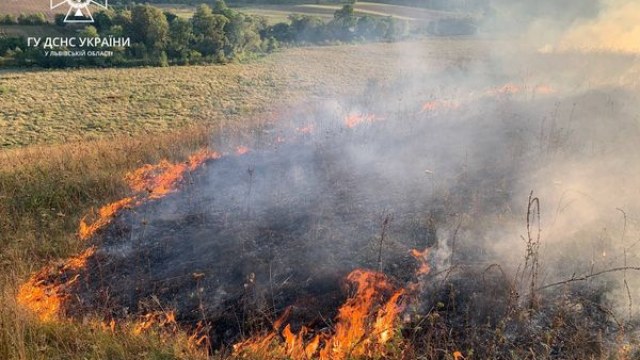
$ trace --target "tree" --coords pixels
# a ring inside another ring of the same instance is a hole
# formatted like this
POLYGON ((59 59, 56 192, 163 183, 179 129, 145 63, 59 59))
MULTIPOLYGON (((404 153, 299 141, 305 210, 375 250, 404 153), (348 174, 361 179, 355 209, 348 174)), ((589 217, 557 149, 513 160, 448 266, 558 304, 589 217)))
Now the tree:
POLYGON ((350 4, 345 5, 334 13, 334 19, 329 25, 329 26, 335 37, 341 40, 348 41, 352 39, 358 19, 354 14, 354 7, 350 4))
POLYGON ((226 53, 232 56, 243 53, 246 51, 253 51, 259 49, 261 44, 260 36, 258 33, 258 23, 253 21, 253 18, 239 13, 236 13, 230 18, 224 28, 226 39, 226 53))
POLYGON ((96 28, 96 27, 89 25, 91 26, 87 26, 80 32, 80 36, 83 37, 90 38, 94 38, 99 36, 98 31, 96 28))
POLYGON ((132 19, 131 23, 132 27, 132 37, 134 41, 144 43, 147 48, 151 50, 159 50, 163 49, 168 39, 169 31, 169 25, 165 16, 160 9, 147 5, 139 5, 132 8, 132 19))
POLYGON ((173 20, 170 25, 169 36, 169 46, 170 51, 176 54, 181 53, 189 49, 190 43, 193 37, 193 28, 192 24, 189 20, 183 19, 178 17, 173 20))
POLYGON ((335 11, 334 15, 334 19, 337 20, 341 20, 352 21, 354 18, 354 8, 352 4, 346 4, 340 9, 335 11))
POLYGON ((209 6, 202 4, 196 10, 192 19, 193 31, 196 42, 196 49, 204 56, 217 54, 225 47, 226 39, 224 29, 225 25, 230 21, 223 15, 214 14, 209 6))
POLYGON ((113 26, 113 22, 114 12, 107 10, 107 11, 103 10, 98 12, 94 14, 94 24, 98 31, 101 32, 109 30, 113 26))
POLYGON ((290 31, 294 41, 303 42, 317 42, 325 39, 325 24, 321 18, 313 16, 293 14, 289 16, 290 22, 291 20, 290 31))

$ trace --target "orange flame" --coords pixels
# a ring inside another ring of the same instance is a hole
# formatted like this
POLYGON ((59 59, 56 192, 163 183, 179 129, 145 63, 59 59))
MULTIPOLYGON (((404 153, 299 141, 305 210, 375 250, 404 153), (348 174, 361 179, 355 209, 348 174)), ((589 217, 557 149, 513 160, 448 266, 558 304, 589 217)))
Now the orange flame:
POLYGON ((244 146, 238 146, 236 149, 236 154, 239 155, 243 155, 249 152, 251 150, 248 147, 244 146))
MULTIPOLYGON (((129 182, 132 189, 137 192, 134 196, 125 198, 104 206, 98 210, 97 219, 89 225, 86 215, 80 222, 78 233, 81 240, 86 240, 110 223, 114 217, 121 209, 140 204, 149 199, 157 199, 175 190, 178 184, 183 178, 186 172, 194 170, 209 159, 215 159, 220 157, 218 153, 202 150, 192 154, 185 163, 173 164, 165 160, 161 161, 158 165, 146 165, 126 175, 125 179, 129 182)), ((49 321, 56 320, 62 308, 62 303, 68 296, 65 292, 66 288, 77 280, 79 276, 78 271, 85 267, 87 259, 95 253, 95 247, 90 247, 78 256, 70 258, 57 267, 49 266, 42 269, 19 288, 17 298, 18 303, 34 312, 42 321, 49 321)), ((109 327, 115 327, 111 323, 109 327)))
POLYGON ((135 323, 132 329, 132 333, 135 335, 139 335, 147 331, 154 326, 158 328, 166 328, 168 327, 177 328, 176 316, 174 311, 156 311, 143 315, 140 320, 135 323))
POLYGON ((294 359, 306 359, 314 357, 329 360, 337 360, 360 356, 367 356, 375 354, 384 354, 384 345, 392 338, 392 334, 397 328, 397 317, 401 310, 401 297, 406 293, 404 289, 395 290, 384 274, 372 271, 357 269, 348 275, 347 280, 356 286, 355 294, 346 300, 339 310, 336 320, 336 325, 331 334, 318 333, 305 343, 305 339, 309 338, 310 329, 304 327, 296 334, 291 329, 290 323, 283 329, 281 334, 283 343, 278 336, 279 327, 284 317, 288 316, 288 310, 274 325, 275 330, 263 336, 256 337, 235 345, 234 350, 238 353, 247 353, 255 355, 277 354, 294 359), (384 304, 381 300, 383 293, 394 292, 384 304))
MULTIPOLYGON (((523 86, 513 83, 506 83, 506 84, 487 90, 486 94, 491 96, 510 95, 517 94, 527 90, 527 86, 523 86)), ((531 88, 531 93, 534 94, 547 95, 555 93, 555 89, 548 85, 544 84, 540 84, 531 88)))
POLYGON ((186 172, 193 171, 206 161, 210 159, 216 159, 220 157, 218 153, 207 150, 201 150, 190 156, 186 162, 175 164, 163 159, 158 165, 145 165, 138 169, 126 175, 125 178, 128 182, 132 190, 139 193, 148 192, 148 199, 158 199, 176 190, 176 186, 183 178, 186 172))
POLYGON ((90 225, 86 223, 87 216, 82 218, 79 225, 79 235, 82 240, 85 240, 91 237, 97 230, 102 228, 108 224, 118 211, 129 206, 133 203, 134 199, 130 197, 128 197, 104 206, 98 210, 98 219, 90 225))
POLYGON ((351 114, 345 118, 345 125, 349 128, 353 128, 362 124, 367 123, 371 123, 375 121, 376 121, 376 116, 373 114, 351 114))
POLYGON ((55 267, 54 266, 46 267, 36 274, 31 277, 28 281, 19 288, 17 298, 18 303, 34 312, 42 321, 53 321, 57 319, 63 302, 68 296, 65 291, 68 286, 76 282, 79 276, 78 271, 85 267, 88 258, 92 256, 95 252, 95 247, 90 247, 78 256, 70 258, 60 265, 55 267), (57 274, 54 280, 49 278, 51 274, 57 274), (59 279, 67 279, 62 281, 59 279))
POLYGON ((429 253, 429 248, 424 249, 426 250, 420 251, 416 249, 411 250, 411 255, 419 262, 419 266, 416 275, 419 275, 417 276, 428 274, 430 271, 430 267, 427 260, 427 257, 429 253))
POLYGON ((86 215, 80 222, 78 233, 80 238, 84 240, 88 239, 101 229, 110 223, 113 218, 121 209, 133 206, 138 205, 147 199, 157 199, 162 197, 175 190, 177 185, 184 177, 185 173, 194 170, 206 161, 210 159, 216 159, 220 157, 218 153, 207 150, 200 150, 189 157, 187 161, 183 163, 174 164, 164 159, 156 165, 145 165, 138 169, 125 175, 125 179, 128 183, 130 187, 136 194, 132 197, 125 198, 104 206, 98 210, 97 218, 93 223, 88 224, 86 215))
POLYGON ((551 94, 556 92, 556 90, 552 87, 548 85, 540 84, 542 85, 537 85, 534 90, 535 93, 538 94, 542 94, 546 95, 551 94))

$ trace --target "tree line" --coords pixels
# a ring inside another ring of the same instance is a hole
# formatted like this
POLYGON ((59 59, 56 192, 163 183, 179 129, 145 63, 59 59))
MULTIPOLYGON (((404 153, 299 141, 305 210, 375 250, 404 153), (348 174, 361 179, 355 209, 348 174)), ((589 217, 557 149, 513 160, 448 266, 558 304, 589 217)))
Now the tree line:
MULTIPOLYGON (((352 5, 348 4, 335 12, 333 19, 327 22, 318 17, 305 15, 291 15, 288 22, 269 25, 263 17, 244 14, 228 7, 223 0, 216 0, 212 6, 205 4, 199 5, 191 18, 184 18, 150 5, 135 5, 131 7, 119 7, 94 13, 94 23, 90 26, 76 30, 81 37, 129 37, 131 44, 125 48, 98 49, 110 51, 110 57, 96 57, 78 56, 74 57, 48 56, 39 48, 25 47, 26 39, 18 37, 0 37, 0 64, 15 66, 66 67, 83 66, 158 66, 212 63, 225 63, 257 56, 274 51, 281 46, 362 41, 393 41, 405 36, 411 31, 407 22, 389 17, 356 16, 352 5)), ((64 27, 63 17, 56 16, 56 26, 64 27)), ((57 50, 71 50, 63 48, 57 50)))

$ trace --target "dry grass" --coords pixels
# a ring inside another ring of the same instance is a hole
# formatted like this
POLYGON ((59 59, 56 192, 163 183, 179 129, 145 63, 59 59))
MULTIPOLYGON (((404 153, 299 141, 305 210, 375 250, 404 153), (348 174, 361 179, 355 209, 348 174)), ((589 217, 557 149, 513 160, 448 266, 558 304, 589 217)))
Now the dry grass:
MULTIPOLYGON (((36 0, 3 0, 0 4, 0 14, 9 14, 14 15, 38 13, 44 13, 48 18, 52 19, 56 12, 50 10, 50 5, 48 1, 36 0)), ((62 8, 58 12, 64 11, 62 8)))
MULTIPOLYGON (((153 358, 158 359, 193 358, 202 355, 186 347, 181 334, 169 340, 153 333, 139 336, 124 332, 113 334, 109 331, 81 324, 42 324, 16 306, 14 299, 17 288, 30 274, 47 262, 77 253, 83 247, 76 235, 78 221, 89 209, 126 195, 127 189, 122 179, 125 173, 146 163, 154 163, 163 158, 180 160, 196 149, 209 144, 211 136, 222 129, 243 132, 275 117, 280 107, 315 98, 325 98, 362 93, 370 80, 389 81, 399 74, 392 71, 400 62, 395 51, 398 45, 413 47, 417 44, 373 44, 363 46, 321 47, 287 50, 251 64, 235 64, 224 66, 19 72, 0 72, 0 128, 0 201, 0 272, 0 359, 110 359, 153 358)), ((462 41, 454 45, 446 40, 432 43, 417 61, 449 63, 479 50, 476 44, 462 41)))
MULTIPOLYGON (((52 144, 80 140, 90 140, 108 138, 119 134, 136 135, 152 133, 162 133, 193 124, 205 124, 218 127, 248 118, 270 119, 278 107, 312 97, 339 97, 363 90, 369 79, 389 81, 397 75, 394 71, 402 71, 398 46, 412 47, 412 43, 402 44, 378 44, 301 48, 287 50, 250 64, 231 64, 223 66, 199 66, 160 68, 100 69, 43 71, 0 72, 0 143, 0 148, 13 148, 36 144, 52 144)), ((480 47, 469 41, 450 42, 444 38, 415 45, 427 49, 420 59, 410 59, 419 64, 428 64, 438 58, 444 64, 458 61, 459 57, 469 57, 468 52, 477 52, 480 47)))
POLYGON ((63 28, 46 25, 0 25, 0 37, 4 36, 13 37, 46 37, 67 36, 70 34, 74 34, 73 30, 68 30, 63 28))
POLYGON ((173 358, 187 350, 173 347, 188 343, 180 340, 171 345, 155 335, 134 336, 126 332, 112 334, 106 330, 81 324, 44 324, 37 321, 16 306, 14 299, 18 286, 25 277, 49 260, 67 256, 78 251, 82 246, 74 234, 80 217, 93 206, 98 206, 107 200, 122 197, 126 187, 122 180, 124 173, 148 162, 155 162, 162 158, 184 159, 190 152, 208 144, 209 130, 202 127, 185 129, 179 134, 170 134, 137 140, 127 138, 47 147, 34 146, 30 148, 6 151, 0 155, 0 232, 3 236, 0 241, 3 251, 0 255, 0 268, 5 275, 0 278, 0 359, 129 358, 173 358))

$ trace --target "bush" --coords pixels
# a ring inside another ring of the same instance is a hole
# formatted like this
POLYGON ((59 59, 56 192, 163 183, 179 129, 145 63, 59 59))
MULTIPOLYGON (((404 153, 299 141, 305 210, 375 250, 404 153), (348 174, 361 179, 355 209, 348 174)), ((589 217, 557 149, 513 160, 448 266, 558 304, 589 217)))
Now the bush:
POLYGON ((0 18, 0 24, 7 25, 14 25, 18 23, 16 17, 8 14, 1 17, 0 18))
POLYGON ((46 16, 42 13, 36 13, 32 14, 28 14, 28 15, 23 14, 19 15, 17 19, 17 23, 21 25, 44 25, 48 23, 46 16))

